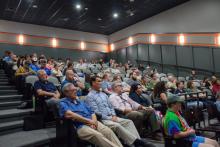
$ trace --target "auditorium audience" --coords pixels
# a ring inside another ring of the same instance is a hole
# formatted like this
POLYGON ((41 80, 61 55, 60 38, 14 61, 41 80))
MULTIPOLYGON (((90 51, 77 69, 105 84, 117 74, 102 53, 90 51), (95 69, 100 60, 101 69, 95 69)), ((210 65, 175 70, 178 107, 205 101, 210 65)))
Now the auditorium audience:
POLYGON ((186 120, 181 116, 181 112, 182 110, 181 108, 183 101, 181 98, 175 95, 169 95, 167 99, 168 109, 165 116, 163 120, 163 125, 165 129, 165 133, 170 136, 172 136, 175 138, 183 138, 186 140, 192 141, 192 147, 219 147, 219 145, 216 141, 205 137, 199 136, 197 136, 194 129, 189 127, 186 120))
POLYGON ((214 81, 213 79, 212 86, 212 90, 214 97, 219 91, 220 93, 220 80, 219 79, 215 79, 214 81))
POLYGON ((26 76, 36 74, 36 72, 32 70, 29 66, 30 65, 30 61, 24 61, 23 67, 22 64, 16 71, 15 76, 26 76))
POLYGON ((40 69, 45 71, 48 76, 51 75, 51 70, 46 67, 47 62, 45 58, 44 59, 42 54, 41 57, 43 59, 40 59, 40 69))
POLYGON ((102 80, 101 87, 103 91, 104 92, 108 95, 112 94, 112 88, 109 75, 108 73, 107 73, 103 75, 102 80))
POLYGON ((65 97, 60 100, 59 107, 60 116, 69 119, 73 120, 74 126, 76 127, 78 136, 80 139, 85 140, 92 143, 93 144, 102 147, 123 147, 119 140, 112 130, 98 121, 95 112, 91 110, 91 108, 81 100, 77 97, 77 89, 72 83, 68 83, 63 86, 62 91, 64 93, 65 97))
POLYGON ((128 145, 143 146, 149 147, 154 145, 151 144, 141 139, 138 132, 135 127, 133 122, 131 120, 118 117, 117 117, 114 109, 110 102, 108 97, 104 92, 100 91, 101 86, 101 82, 102 82, 101 78, 94 76, 95 77, 91 77, 91 83, 92 89, 87 96, 86 101, 86 102, 92 109, 94 111, 97 113, 102 115, 102 122, 107 126, 111 128, 118 136, 120 138, 128 145))

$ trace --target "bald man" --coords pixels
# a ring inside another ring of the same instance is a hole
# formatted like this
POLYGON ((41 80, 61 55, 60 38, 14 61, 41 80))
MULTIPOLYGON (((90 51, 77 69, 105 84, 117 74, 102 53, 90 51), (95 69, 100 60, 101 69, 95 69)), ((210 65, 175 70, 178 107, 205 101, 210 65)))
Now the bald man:
POLYGON ((57 114, 58 115, 57 111, 60 95, 59 91, 57 89, 54 84, 48 81, 47 78, 47 72, 46 74, 45 70, 39 70, 38 72, 38 76, 39 80, 35 82, 34 87, 35 90, 39 98, 41 98, 45 100, 48 106, 51 110, 56 118, 57 114))
MULTIPOLYGON (((80 90, 81 90, 85 89, 85 85, 81 82, 80 81, 78 78, 78 76, 72 71, 74 70, 67 70, 66 73, 66 77, 64 81, 62 82, 61 87, 61 88, 67 83, 71 83, 76 87, 80 88, 80 90)), ((77 93, 78 96, 81 96, 81 94, 79 90, 77 93)))

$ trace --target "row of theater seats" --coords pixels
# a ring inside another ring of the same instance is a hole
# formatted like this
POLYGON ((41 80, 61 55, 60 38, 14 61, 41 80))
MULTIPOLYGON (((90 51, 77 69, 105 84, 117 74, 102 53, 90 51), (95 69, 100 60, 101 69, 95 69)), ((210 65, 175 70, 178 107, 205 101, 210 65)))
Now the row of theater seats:
MULTIPOLYGON (((193 109, 188 109, 185 106, 184 115, 189 124, 194 127, 197 131, 204 131, 215 132, 216 134, 215 136, 218 140, 220 136, 219 137, 220 131, 219 124, 209 124, 211 123, 206 124, 205 121, 203 113, 204 111, 208 112, 208 120, 219 117, 216 108, 212 105, 208 105, 204 108, 200 108, 199 105, 199 100, 201 100, 198 95, 198 105, 199 106, 193 109), (203 123, 203 126, 201 127, 200 123, 203 123)), ((87 145, 89 144, 82 141, 80 141, 77 137, 77 135, 74 126, 72 125, 72 121, 61 118, 55 119, 56 123, 56 129, 57 143, 64 144, 66 143, 69 146, 82 146, 87 145)), ((44 101, 41 101, 41 99, 38 99, 33 90, 33 85, 37 78, 36 76, 28 76, 25 80, 25 90, 29 92, 28 97, 32 95, 35 95, 35 112, 42 115, 45 123, 50 121, 54 119, 47 116, 51 116, 53 115, 48 115, 48 110, 46 105, 44 101)), ((191 144, 191 143, 181 139, 175 139, 171 136, 167 136, 163 133, 164 137, 165 141, 165 146, 169 147, 176 146, 182 146, 186 147, 188 145, 186 144, 191 144)), ((13 73, 11 70, 10 66, 8 66, 6 62, 3 65, 5 71, 11 80, 12 82, 13 80, 13 73)), ((59 81, 55 78, 53 77, 49 77, 49 80, 53 83, 59 88, 59 81)), ((187 102, 190 98, 188 97, 193 94, 191 93, 188 93, 184 95, 187 102)), ((207 99, 205 99, 205 101, 209 99, 208 98, 207 92, 200 92, 206 94, 207 99)), ((161 131, 163 132, 163 126, 161 126, 161 131)), ((197 95, 201 94, 199 93, 192 93, 197 95)))

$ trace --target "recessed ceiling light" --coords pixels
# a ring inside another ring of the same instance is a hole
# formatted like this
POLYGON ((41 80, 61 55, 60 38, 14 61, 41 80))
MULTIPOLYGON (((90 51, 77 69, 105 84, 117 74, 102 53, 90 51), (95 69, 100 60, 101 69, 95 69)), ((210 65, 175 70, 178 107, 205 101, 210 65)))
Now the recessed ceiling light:
POLYGON ((118 13, 114 13, 113 16, 114 18, 118 18, 118 13))
POLYGON ((102 19, 103 18, 98 18, 98 21, 101 21, 102 19))
POLYGON ((88 10, 87 6, 85 9, 86 10, 88 10))
POLYGON ((76 4, 75 8, 76 6, 76 9, 80 10, 78 9, 81 9, 81 5, 80 4, 76 4))
POLYGON ((132 12, 131 11, 130 16, 134 16, 134 13, 132 12))
POLYGON ((38 8, 38 6, 36 5, 31 6, 34 8, 38 8))

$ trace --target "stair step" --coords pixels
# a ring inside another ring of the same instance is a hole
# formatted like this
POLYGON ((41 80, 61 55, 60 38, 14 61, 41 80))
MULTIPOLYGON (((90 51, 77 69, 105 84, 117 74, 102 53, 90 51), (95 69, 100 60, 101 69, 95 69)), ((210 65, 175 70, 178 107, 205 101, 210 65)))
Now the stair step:
POLYGON ((0 82, 0 86, 10 85, 9 82, 0 82))
POLYGON ((15 101, 22 100, 20 99, 24 96, 22 95, 0 95, 0 102, 4 102, 15 101))
POLYGON ((12 121, 21 120, 23 119, 23 117, 30 115, 31 112, 35 110, 33 109, 8 109, 6 110, 1 110, 0 113, 0 122, 8 122, 12 121))
POLYGON ((3 135, 0 138, 0 146, 3 147, 27 147, 40 146, 42 147, 47 144, 51 143, 51 140, 54 140, 56 137, 56 129, 54 128, 48 128, 46 129, 35 130, 29 131, 22 131, 11 134, 3 135))
POLYGON ((16 121, 6 122, 0 123, 0 135, 6 135, 4 134, 14 133, 18 131, 21 131, 23 127, 23 120, 18 120, 16 121))
POLYGON ((3 90, 14 89, 12 90, 16 89, 15 86, 9 85, 5 85, 1 86, 0 84, 0 90, 3 90))
POLYGON ((10 102, 0 102, 0 110, 10 109, 14 108, 18 108, 16 107, 19 106, 21 103, 21 101, 14 101, 10 102))
POLYGON ((0 82, 8 82, 8 78, 6 77, 7 78, 3 77, 0 77, 0 82))
POLYGON ((15 90, 12 89, 8 89, 10 90, 0 90, 0 95, 8 95, 17 94, 18 92, 18 91, 14 89, 15 90))

